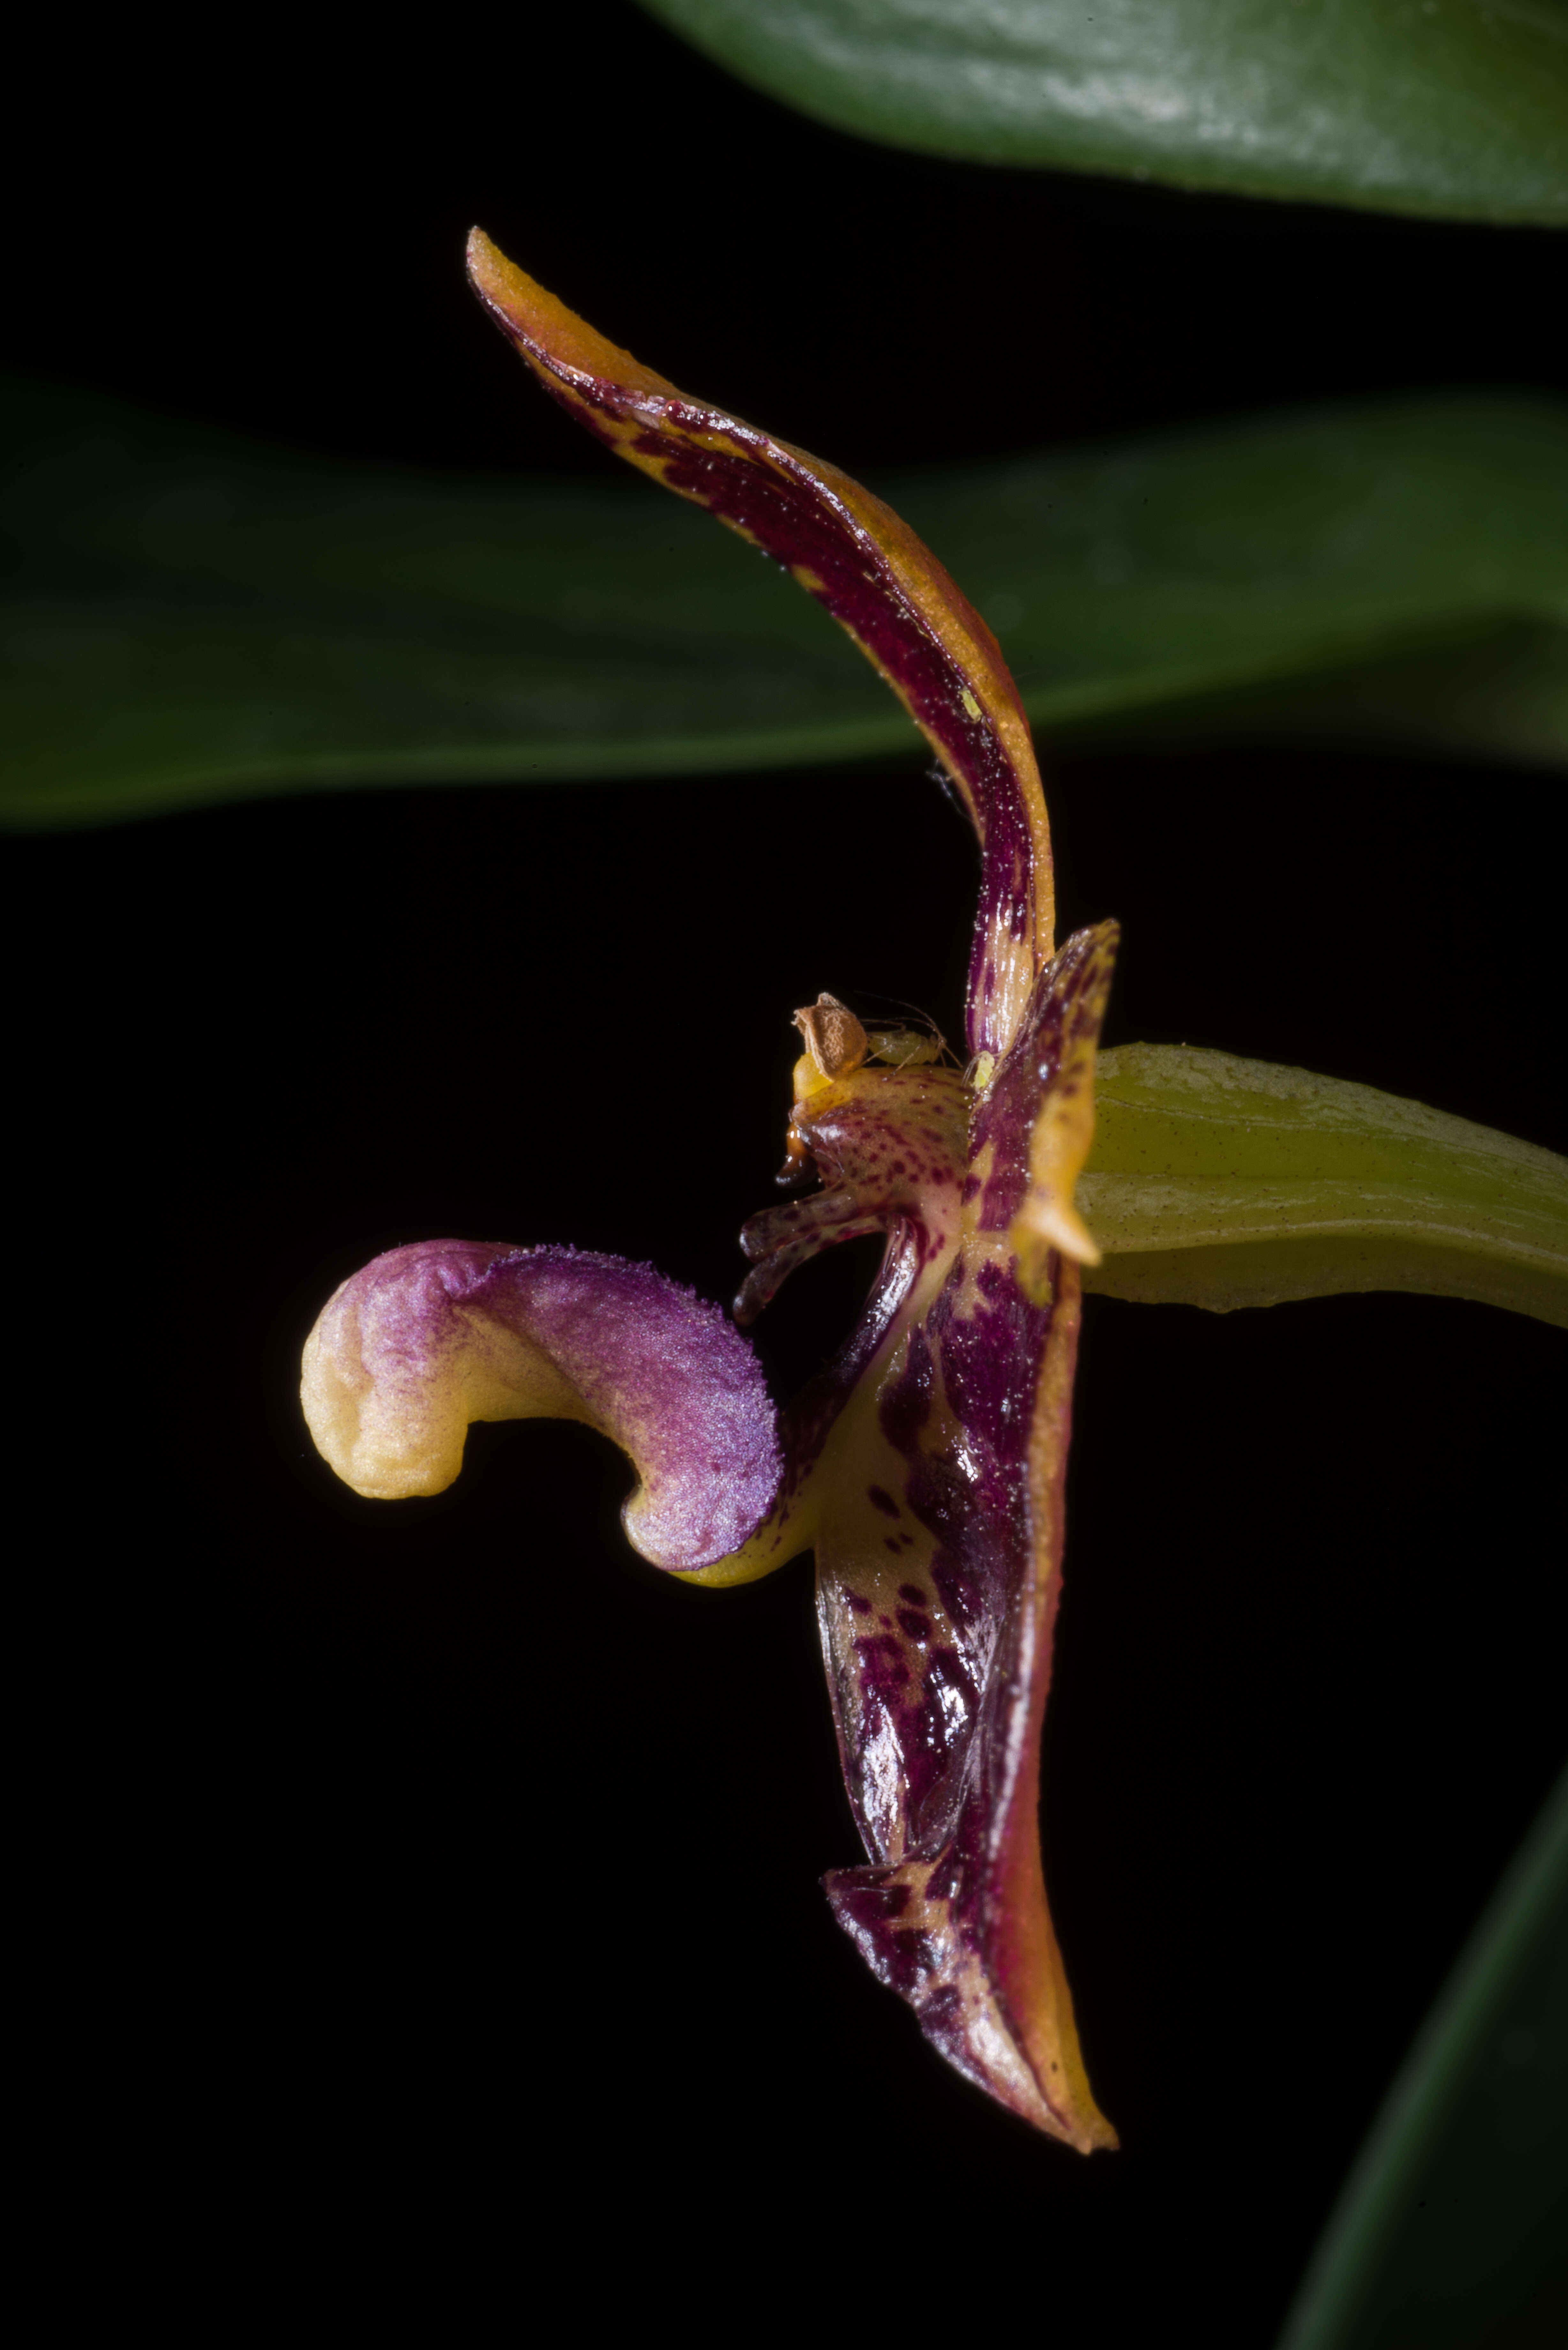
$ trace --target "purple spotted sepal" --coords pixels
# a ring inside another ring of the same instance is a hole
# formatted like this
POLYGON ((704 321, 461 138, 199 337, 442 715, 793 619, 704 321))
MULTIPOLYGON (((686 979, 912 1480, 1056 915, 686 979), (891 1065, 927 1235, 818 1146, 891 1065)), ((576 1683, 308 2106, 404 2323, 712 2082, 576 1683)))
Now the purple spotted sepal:
POLYGON ((1015 1036, 1039 969, 1051 954, 1054 889, 1048 824, 1030 731, 1020 697, 992 632, 930 551, 891 508, 838 469, 703 400, 694 399, 607 340, 508 259, 477 229, 469 241, 470 281, 489 313, 551 395, 611 450, 680 495, 700 504, 781 563, 858 643, 929 739, 973 827, 981 850, 980 889, 968 990, 967 1035, 971 1051, 1002 1052, 1015 1036))
POLYGON ((1044 1894, 1039 1844, 1040 1744, 1060 1586, 1062 1503, 1080 1300, 1077 1266, 1054 1244, 1023 1263, 1013 1234, 1035 1195, 1035 1139, 1064 1091, 1077 1100, 1105 1001, 1116 931, 1109 925, 1075 936, 1041 972, 1015 1043, 978 1090, 952 1069, 861 1067, 828 1080, 801 1061, 790 1143, 823 1177, 820 1192, 753 1220, 743 1238, 757 1264, 739 1302, 752 1311, 806 1254, 870 1228, 887 1231, 888 1254, 865 1316, 840 1360, 785 1416, 787 1476, 797 1481, 815 1531, 821 1633, 847 1791, 867 1861, 826 1880, 834 1910, 877 1974, 911 2004, 929 2041, 959 2069, 1028 2121, 1085 2151, 1116 2142, 1089 2090, 1044 1894))

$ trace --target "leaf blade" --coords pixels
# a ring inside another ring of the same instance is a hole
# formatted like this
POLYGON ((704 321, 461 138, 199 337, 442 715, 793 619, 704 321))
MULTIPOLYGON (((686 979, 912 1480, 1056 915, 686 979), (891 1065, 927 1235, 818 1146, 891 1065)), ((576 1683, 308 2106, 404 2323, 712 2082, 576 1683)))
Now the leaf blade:
POLYGON ((1092 12, 1061 0, 1011 0, 1007 7, 976 7, 971 0, 778 0, 763 11, 744 0, 643 0, 652 14, 746 80, 836 126, 891 143, 986 161, 1157 178, 1175 185, 1450 217, 1561 224, 1568 216, 1568 22, 1528 0, 1446 0, 1417 9, 1398 0, 1321 0, 1313 8, 1281 8, 1272 0, 1103 0, 1092 12))
POLYGON ((1351 2173, 1287 2321, 1278 2350, 1468 2350, 1484 2341, 1490 2350, 1527 2350, 1552 2337, 1547 2296, 1561 2303, 1560 2194, 1568 2139, 1563 2126, 1563 2075, 1568 2061, 1568 1774, 1560 1781, 1511 1866, 1393 2085, 1351 2173))
MULTIPOLYGON (((688 509, 630 484, 400 474, 319 461, 55 382, 12 377, 0 383, 0 439, 12 473, 0 511, 12 583, 0 619, 0 821, 30 826, 97 821, 270 791, 410 782, 576 779, 737 770, 895 753, 919 738, 826 619, 774 569, 688 509)), ((1033 723, 1046 742, 1224 739, 1424 743, 1546 762, 1568 757, 1568 554, 1550 521, 1568 502, 1568 421, 1541 401, 1462 399, 1290 416, 1111 449, 926 472, 885 485, 996 627, 1033 723)))

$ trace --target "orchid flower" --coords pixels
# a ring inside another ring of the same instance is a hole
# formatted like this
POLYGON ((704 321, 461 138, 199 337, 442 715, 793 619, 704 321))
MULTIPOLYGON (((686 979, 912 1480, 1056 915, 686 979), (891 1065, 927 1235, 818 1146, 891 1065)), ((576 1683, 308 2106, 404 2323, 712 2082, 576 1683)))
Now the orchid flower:
MULTIPOLYGON (((545 1415, 588 1422, 626 1449, 638 1477, 622 1518, 630 1544, 657 1568, 711 1587, 748 1582, 814 1550, 820 1631, 846 1789, 867 1859, 824 1880, 834 1911, 877 1975, 911 2005, 929 2041, 961 2073, 1035 2126, 1085 2152, 1116 2143, 1089 2089, 1046 1901, 1037 1830, 1042 1731, 1061 1580, 1064 1479, 1084 1271, 1116 1287, 1075 1201, 1095 1130, 1096 1055, 1117 934, 1109 921, 1055 945, 1048 822, 1026 719, 995 639, 937 561, 888 507, 835 468, 674 388, 576 318, 475 232, 468 258, 477 295, 546 390, 618 454, 713 514, 789 569, 866 652, 926 736, 980 843, 980 890, 967 991, 964 1067, 921 1028, 868 1024, 826 993, 802 1011, 784 1175, 794 1196, 751 1219, 741 1236, 751 1267, 730 1318, 645 1264, 570 1249, 437 1240, 390 1250, 345 1282, 323 1310, 304 1353, 304 1410, 324 1458, 359 1493, 376 1500, 439 1493, 458 1476, 470 1422, 545 1415), (841 1241, 883 1232, 884 1259, 858 1323, 830 1366, 779 1414, 743 1329, 806 1260, 841 1241)), ((1326 1288, 1398 1284, 1401 1250, 1441 1257, 1443 1241, 1389 1167, 1380 1096, 1210 1055, 1137 1048, 1127 1055, 1113 1148, 1093 1199, 1126 1254, 1123 1294, 1238 1305, 1326 1288), (1251 1170, 1274 1130, 1349 1180, 1362 1204, 1334 1225, 1361 1242, 1291 1285, 1268 1253, 1287 1201, 1224 1232, 1203 1151, 1245 1136, 1251 1170), (1180 1267, 1220 1241, 1240 1280, 1182 1289, 1180 1267), (1152 1136, 1159 1137, 1158 1198, 1140 1192, 1152 1136)), ((1518 1219, 1478 1274, 1404 1281, 1507 1301, 1559 1163, 1510 1144, 1518 1219)), ((1418 1149, 1455 1154, 1480 1131, 1404 1104, 1418 1149)))

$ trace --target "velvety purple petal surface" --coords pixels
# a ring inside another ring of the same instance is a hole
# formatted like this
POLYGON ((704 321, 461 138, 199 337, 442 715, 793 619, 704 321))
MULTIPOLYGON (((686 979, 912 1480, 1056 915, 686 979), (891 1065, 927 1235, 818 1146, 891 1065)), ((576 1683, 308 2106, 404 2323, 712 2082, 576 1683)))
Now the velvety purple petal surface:
POLYGON ((306 1351, 305 1399, 314 1435, 325 1454, 356 1489, 379 1495, 439 1491, 459 1472, 463 1435, 471 1420, 536 1416, 575 1418, 600 1429, 632 1455, 641 1483, 625 1508, 628 1534, 642 1554, 667 1569, 701 1569, 741 1546, 771 1509, 782 1474, 774 1409, 753 1348, 720 1311, 649 1266, 596 1253, 441 1241, 417 1243, 384 1253, 342 1285, 323 1313, 306 1351))

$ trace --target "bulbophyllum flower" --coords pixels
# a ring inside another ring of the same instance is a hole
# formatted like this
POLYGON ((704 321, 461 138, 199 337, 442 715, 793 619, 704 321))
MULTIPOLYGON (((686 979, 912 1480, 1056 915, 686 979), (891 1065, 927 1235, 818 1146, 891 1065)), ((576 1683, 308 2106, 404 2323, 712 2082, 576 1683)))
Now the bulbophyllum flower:
MULTIPOLYGON (((1074 1202, 1094 1128, 1095 1058, 1116 940, 1111 922, 1054 944, 1049 828, 1027 722, 994 637, 936 560, 890 509, 836 469, 680 390, 599 337, 474 233, 469 271, 479 296, 546 390, 611 449, 765 549, 839 620, 908 707, 967 813, 980 845, 980 891, 967 992, 965 1067, 920 1030, 869 1027, 828 994, 802 1011, 784 1177, 796 1195, 751 1219, 741 1238, 751 1266, 731 1319, 646 1265, 566 1248, 435 1241, 391 1250, 347 1280, 325 1307, 304 1352, 304 1408, 318 1450, 357 1492, 378 1500, 440 1492, 458 1476, 470 1422, 544 1415, 587 1421, 626 1449, 639 1479, 622 1515, 629 1542, 652 1565, 697 1585, 741 1584, 814 1550, 820 1630, 846 1788, 867 1858, 825 1879, 829 1902, 875 1972, 910 2004, 932 2044, 967 2076, 1030 2123, 1085 2152, 1116 2142, 1087 2085, 1045 1897, 1037 1829, 1042 1731, 1061 1581, 1063 1491, 1082 1283, 1099 1255, 1074 1202), (826 1247, 879 1231, 885 1257, 859 1322, 829 1367, 779 1414, 743 1331, 793 1271, 826 1247)), ((1144 1047, 1125 1116, 1153 1115, 1174 1087, 1182 1118, 1210 1072, 1156 1066, 1144 1047)), ((1183 1242, 1168 1203, 1139 1242, 1157 1270, 1183 1242)), ((1293 1076, 1224 1064, 1227 1086, 1293 1076)))

